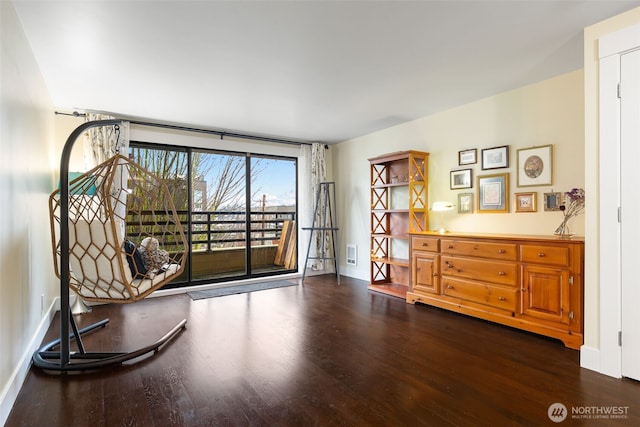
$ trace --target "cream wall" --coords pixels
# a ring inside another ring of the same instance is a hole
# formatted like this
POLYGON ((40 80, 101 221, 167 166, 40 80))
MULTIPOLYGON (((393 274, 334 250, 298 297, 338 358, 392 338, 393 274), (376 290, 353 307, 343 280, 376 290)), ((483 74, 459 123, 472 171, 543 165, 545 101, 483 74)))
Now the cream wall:
POLYGON ((53 310, 52 305, 58 293, 53 268, 50 243, 49 220, 47 212, 48 195, 53 189, 55 180, 52 171, 52 153, 57 151, 54 145, 54 114, 48 93, 11 2, 1 1, 0 6, 1 73, 0 85, 0 173, 0 259, 0 425, 4 423, 26 375, 32 353, 40 342, 38 332, 48 327, 53 310))
MULTIPOLYGON (((55 175, 58 176, 60 165, 60 158, 62 150, 70 134, 79 126, 84 122, 84 118, 58 114, 56 114, 54 120, 56 149, 53 166, 55 175)), ((84 139, 80 137, 73 147, 69 162, 69 171, 84 171, 84 139)))
MULTIPOLYGON (((391 152, 411 149, 429 152, 429 202, 445 200, 457 203, 457 193, 478 191, 475 179, 478 175, 508 172, 510 181, 510 213, 492 214, 457 214, 457 210, 446 215, 448 230, 551 235, 562 219, 561 212, 545 212, 542 206, 543 192, 568 191, 574 187, 584 187, 584 86, 582 69, 573 72, 397 126, 339 144, 334 152, 334 172, 338 186, 338 217, 340 221, 340 247, 343 251, 346 243, 358 244, 358 257, 357 268, 340 265, 345 274, 367 280, 369 276, 369 167, 368 158, 391 152), (509 168, 505 169, 482 171, 480 164, 472 165, 474 182, 471 190, 449 190, 449 172, 458 167, 458 151, 476 147, 480 158, 480 149, 509 144, 510 156, 509 168), (553 183, 549 186, 516 188, 517 177, 516 156, 518 149, 553 143, 553 183), (538 193, 538 213, 514 213, 513 193, 533 191, 538 193)), ((584 216, 580 216, 571 222, 571 228, 579 234, 584 233, 584 216)), ((431 224, 435 224, 438 219, 430 218, 431 224)))
MULTIPOLYGON (((624 13, 586 28, 584 32, 585 120, 585 169, 590 171, 585 180, 585 188, 589 197, 589 202, 586 207, 585 236, 587 240, 585 259, 585 347, 595 350, 594 355, 600 350, 603 339, 600 335, 601 316, 600 309, 600 293, 601 283, 599 283, 600 269, 599 242, 599 175, 607 171, 600 171, 599 156, 599 82, 598 39, 606 35, 630 26, 640 24, 640 7, 624 13)), ((585 358, 583 353, 582 366, 598 370, 600 362, 596 360, 597 356, 585 358)), ((603 313, 602 316, 609 316, 613 313, 603 313)))

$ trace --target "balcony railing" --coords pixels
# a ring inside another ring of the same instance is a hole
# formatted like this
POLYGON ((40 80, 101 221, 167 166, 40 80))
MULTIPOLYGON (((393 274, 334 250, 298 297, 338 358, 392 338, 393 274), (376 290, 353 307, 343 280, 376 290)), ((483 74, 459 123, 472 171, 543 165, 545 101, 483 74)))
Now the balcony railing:
MULTIPOLYGON (((246 260, 246 211, 193 211, 191 215, 191 251, 190 264, 191 277, 196 280, 242 275, 247 271, 246 260)), ((276 212, 251 212, 249 220, 251 267, 251 272, 280 271, 290 270, 293 266, 275 262, 278 251, 286 249, 281 245, 282 230, 286 221, 296 221, 296 211, 278 211, 276 212)), ((170 252, 184 250, 172 238, 171 234, 163 234, 163 230, 176 225, 169 224, 168 218, 148 211, 135 215, 128 215, 127 220, 127 235, 140 244, 136 236, 151 235, 157 238, 161 247, 170 252)), ((178 215, 186 234, 188 225, 188 211, 179 211, 178 215)), ((177 284, 187 281, 186 273, 171 282, 177 284)))
MULTIPOLYGON (((192 211, 191 216, 191 251, 210 251, 214 249, 244 247, 246 243, 246 218, 247 212, 241 211, 192 211)), ((277 244, 281 236, 284 221, 295 221, 296 217, 295 211, 263 211, 250 213, 249 223, 250 241, 251 246, 257 246, 277 244)), ((134 236, 146 234, 156 237, 159 241, 161 246, 168 251, 177 250, 176 242, 169 240, 171 236, 166 236, 161 231, 167 227, 167 218, 159 217, 156 212, 153 216, 151 211, 144 211, 137 215, 128 215, 127 220, 127 235, 134 236)), ((187 234, 187 211, 178 211, 178 215, 187 234)))

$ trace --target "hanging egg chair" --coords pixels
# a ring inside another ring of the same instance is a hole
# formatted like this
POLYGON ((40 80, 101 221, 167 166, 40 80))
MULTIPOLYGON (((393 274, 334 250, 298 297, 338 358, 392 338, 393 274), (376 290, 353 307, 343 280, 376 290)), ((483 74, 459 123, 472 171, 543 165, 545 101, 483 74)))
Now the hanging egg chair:
MULTIPOLYGON (((163 181, 126 157, 117 154, 111 158, 89 171, 72 180, 69 185, 69 262, 71 271, 69 287, 86 301, 116 303, 127 303, 139 301, 183 273, 186 260, 187 242, 169 190, 163 181)), ((60 190, 50 195, 50 214, 56 275, 60 277, 59 261, 61 248, 59 232, 60 226, 60 190)))
POLYGON ((34 365, 46 369, 63 371, 89 369, 123 362, 149 352, 154 351, 184 328, 186 320, 182 321, 160 340, 149 346, 133 352, 119 353, 86 353, 80 335, 93 329, 105 326, 108 320, 104 320, 79 331, 69 309, 69 288, 86 301, 104 303, 131 303, 141 300, 185 272, 188 249, 188 243, 171 195, 165 182, 141 166, 121 154, 117 154, 89 171, 68 182, 68 164, 70 149, 78 136, 91 126, 115 126, 118 134, 120 120, 103 120, 84 123, 69 137, 62 156, 60 189, 51 194, 49 203, 55 273, 60 278, 61 294, 61 338, 47 344, 34 354, 34 365), (74 338, 79 349, 78 353, 69 351, 68 325, 72 326, 74 338), (54 351, 59 346, 61 351, 54 351))

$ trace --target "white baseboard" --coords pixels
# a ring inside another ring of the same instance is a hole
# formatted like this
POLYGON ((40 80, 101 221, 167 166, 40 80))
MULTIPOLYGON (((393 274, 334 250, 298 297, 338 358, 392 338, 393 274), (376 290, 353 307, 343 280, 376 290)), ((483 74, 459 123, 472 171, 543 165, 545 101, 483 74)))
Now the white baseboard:
POLYGON ((340 274, 349 277, 362 280, 369 281, 370 279, 368 270, 364 270, 360 268, 355 268, 348 265, 340 265, 340 274))
POLYGON ((607 363, 607 360, 602 351, 599 349, 583 345, 580 350, 580 367, 587 369, 615 378, 622 378, 621 372, 619 370, 619 365, 616 363, 607 363))
POLYGON ((55 298, 52 303, 44 314, 36 330, 24 352, 5 387, 0 394, 0 425, 5 425, 7 419, 15 402, 30 368, 33 354, 40 346, 45 335, 50 326, 55 314, 59 309, 59 298, 55 298))
POLYGON ((600 353, 599 349, 583 345, 580 349, 580 367, 595 371, 600 373, 600 353))

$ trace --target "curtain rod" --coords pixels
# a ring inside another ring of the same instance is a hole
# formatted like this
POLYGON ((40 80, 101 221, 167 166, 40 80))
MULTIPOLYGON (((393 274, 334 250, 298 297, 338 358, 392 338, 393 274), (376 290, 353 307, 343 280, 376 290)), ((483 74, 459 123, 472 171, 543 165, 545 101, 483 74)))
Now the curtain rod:
POLYGON ((217 135, 222 139, 225 137, 236 137, 245 139, 294 145, 312 145, 312 143, 261 136, 230 132, 213 130, 180 125, 151 122, 142 121, 134 119, 124 119, 133 124, 144 126, 157 127, 168 129, 185 131, 189 132, 210 134, 217 135))
MULTIPOLYGON (((230 137, 234 137, 265 142, 279 143, 293 145, 312 145, 311 142, 296 141, 278 138, 222 131, 194 127, 181 125, 155 122, 145 121, 124 116, 117 116, 112 113, 100 113, 114 116, 118 119, 124 120, 130 123, 142 126, 157 127, 167 129, 184 131, 198 133, 217 135, 222 139, 226 136, 230 137)), ((86 117, 86 114, 75 111, 72 113, 68 113, 55 111, 55 115, 62 115, 78 117, 86 117)))
POLYGON ((74 113, 70 113, 55 111, 55 115, 61 115, 79 117, 86 117, 86 114, 84 113, 80 113, 76 111, 72 112, 74 113))

